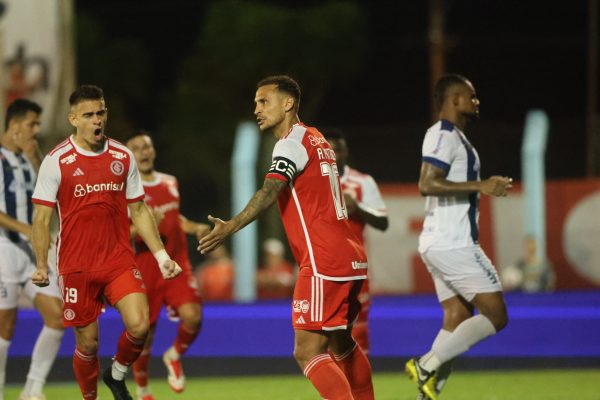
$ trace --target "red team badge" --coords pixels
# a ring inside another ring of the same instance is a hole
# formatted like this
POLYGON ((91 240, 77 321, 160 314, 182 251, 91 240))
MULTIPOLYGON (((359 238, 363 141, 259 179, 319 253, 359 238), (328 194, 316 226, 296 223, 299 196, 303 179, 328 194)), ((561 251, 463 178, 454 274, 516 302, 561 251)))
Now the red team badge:
POLYGON ((118 176, 122 175, 125 170, 125 167, 122 161, 115 160, 111 162, 110 167, 111 172, 115 175, 118 176))

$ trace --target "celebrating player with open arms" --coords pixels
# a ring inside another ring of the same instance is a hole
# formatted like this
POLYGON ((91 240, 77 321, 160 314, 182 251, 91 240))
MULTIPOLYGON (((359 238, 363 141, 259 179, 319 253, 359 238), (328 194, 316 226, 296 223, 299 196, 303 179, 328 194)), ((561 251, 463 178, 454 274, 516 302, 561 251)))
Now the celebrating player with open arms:
POLYGON ((84 399, 97 399, 97 379, 100 368, 97 357, 98 343, 98 317, 101 311, 104 298, 119 311, 125 327, 120 337, 112 366, 103 371, 103 379, 117 400, 132 399, 124 383, 125 373, 141 352, 149 327, 148 304, 140 272, 136 267, 129 239, 128 209, 140 235, 155 256, 164 278, 169 279, 178 275, 182 270, 167 254, 160 239, 153 216, 143 201, 144 193, 134 157, 127 147, 105 136, 104 132, 107 119, 107 110, 102 89, 92 85, 82 85, 69 96, 70 109, 69 122, 77 129, 74 134, 54 148, 43 160, 34 193, 33 243, 37 259, 37 269, 31 280, 38 286, 48 285, 47 254, 50 242, 49 226, 52 213, 57 208, 60 221, 60 230, 57 243, 58 261, 57 265, 64 304, 63 318, 65 326, 73 326, 77 343, 73 359, 73 368, 84 399))
POLYGON ((299 274, 294 293, 292 314, 295 339, 294 357, 305 374, 323 398, 334 400, 347 399, 374 399, 370 362, 351 336, 352 325, 361 309, 357 296, 367 273, 367 260, 364 250, 349 224, 333 150, 320 132, 315 128, 306 126, 299 121, 300 86, 288 76, 271 76, 259 82, 255 98, 255 113, 260 131, 274 134, 279 140, 273 149, 273 162, 262 187, 253 197, 243 211, 228 221, 208 217, 215 225, 211 233, 200 240, 199 250, 203 253, 213 250, 227 238, 254 220, 277 200, 288 239, 299 268, 299 274), (327 351, 333 352, 333 359, 327 351))

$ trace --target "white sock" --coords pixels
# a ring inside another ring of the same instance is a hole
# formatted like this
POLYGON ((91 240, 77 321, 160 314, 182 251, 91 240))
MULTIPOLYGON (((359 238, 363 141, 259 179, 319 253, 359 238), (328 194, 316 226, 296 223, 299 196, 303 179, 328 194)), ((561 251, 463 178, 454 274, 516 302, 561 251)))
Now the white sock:
MULTIPOLYGON (((453 360, 450 360, 442 364, 441 364, 436 373, 436 392, 440 393, 446 382, 452 370, 452 364, 453 360)), ((432 345, 432 349, 435 349, 443 343, 447 338, 451 336, 452 332, 443 329, 439 331, 432 345)))
POLYGON ((495 328, 489 319, 482 315, 477 315, 464 321, 453 331, 449 337, 444 340, 432 350, 433 356, 423 361, 422 367, 429 371, 436 370, 444 363, 467 351, 474 345, 487 337, 496 333, 495 328))
POLYGON ((112 369, 111 371, 113 379, 121 381, 124 380, 125 376, 128 371, 129 367, 120 363, 115 360, 112 365, 112 369))
POLYGON ((5 375, 7 360, 8 349, 10 345, 11 341, 8 341, 0 337, 0 400, 4 400, 4 395, 5 375))
POLYGON ((64 330, 60 329, 55 329, 44 326, 38 337, 33 350, 30 367, 27 377, 27 381, 23 392, 28 395, 38 395, 42 394, 43 387, 46 381, 47 376, 56 357, 60 345, 64 330))
POLYGON ((136 387, 136 394, 138 397, 142 397, 151 393, 149 386, 143 386, 145 387, 137 386, 136 387))

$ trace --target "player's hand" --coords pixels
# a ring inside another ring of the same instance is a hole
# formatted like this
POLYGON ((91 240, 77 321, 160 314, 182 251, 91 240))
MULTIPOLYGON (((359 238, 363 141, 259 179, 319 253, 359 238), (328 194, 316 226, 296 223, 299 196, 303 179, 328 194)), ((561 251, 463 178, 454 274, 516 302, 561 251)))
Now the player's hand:
POLYGON ((355 197, 348 193, 344 193, 344 198, 348 215, 351 215, 355 213, 358 207, 358 204, 355 198, 355 197))
POLYGON ((164 279, 169 280, 167 279, 172 279, 179 275, 182 271, 181 267, 174 260, 168 259, 163 262, 162 265, 159 266, 164 279))
POLYGON ((214 226, 211 232, 202 238, 200 240, 197 249, 201 254, 205 254, 213 250, 223 243, 226 238, 231 234, 227 227, 227 222, 209 215, 208 220, 214 224, 214 226))
POLYGON ((196 225, 196 230, 195 234, 198 241, 199 241, 204 237, 209 234, 211 230, 210 225, 201 223, 200 223, 196 225))
POLYGON ((506 196, 509 190, 512 189, 512 178, 499 176, 493 176, 488 179, 481 182, 480 192, 486 195, 493 196, 506 196))
POLYGON ((38 268, 33 274, 31 280, 32 278, 32 283, 40 287, 44 287, 49 285, 48 271, 43 269, 38 268))

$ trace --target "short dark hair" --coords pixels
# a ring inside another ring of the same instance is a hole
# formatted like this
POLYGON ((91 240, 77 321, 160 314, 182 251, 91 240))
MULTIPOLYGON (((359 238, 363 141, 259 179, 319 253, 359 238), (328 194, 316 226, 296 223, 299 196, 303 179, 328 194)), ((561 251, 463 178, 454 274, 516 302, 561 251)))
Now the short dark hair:
POLYGON ((330 129, 323 132, 325 139, 330 140, 346 140, 346 136, 344 132, 342 130, 338 129, 330 129))
POLYGON ((299 108, 301 97, 301 90, 299 84, 292 78, 286 75, 276 75, 267 77, 262 80, 257 84, 257 88, 264 86, 273 84, 277 86, 278 90, 286 93, 292 96, 295 100, 296 108, 299 108))
POLYGON ((132 131, 132 132, 125 136, 124 144, 125 143, 126 144, 131 140, 139 136, 146 136, 150 137, 151 140, 153 140, 152 135, 150 131, 142 128, 139 128, 132 131))
POLYGON ((87 85, 82 85, 73 92, 69 97, 69 103, 72 107, 76 105, 83 101, 90 100, 100 100, 104 98, 103 90, 99 87, 94 85, 89 85, 85 84, 87 85))
POLYGON ((461 85, 467 84, 468 80, 467 78, 461 75, 457 74, 444 74, 436 83, 434 87, 433 93, 434 103, 438 111, 441 109, 446 97, 447 92, 449 88, 455 85, 461 85))
POLYGON ((25 99, 16 99, 9 105, 6 112, 5 123, 5 129, 8 129, 9 124, 11 120, 18 118, 24 118, 27 112, 31 111, 39 115, 42 113, 42 107, 38 104, 32 101, 25 99))

